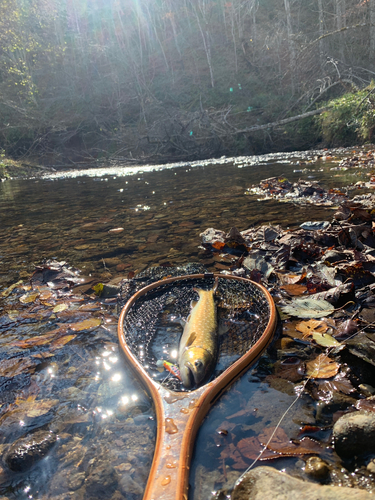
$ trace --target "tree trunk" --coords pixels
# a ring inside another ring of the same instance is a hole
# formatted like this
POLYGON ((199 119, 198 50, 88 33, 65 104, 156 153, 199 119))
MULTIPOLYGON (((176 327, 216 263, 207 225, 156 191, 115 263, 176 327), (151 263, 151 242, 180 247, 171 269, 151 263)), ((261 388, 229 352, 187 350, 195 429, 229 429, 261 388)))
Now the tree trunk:
MULTIPOLYGON (((346 11, 345 0, 335 0, 336 20, 336 24, 337 30, 341 30, 342 28, 346 27, 346 15, 345 17, 346 11)), ((344 34, 340 32, 339 37, 339 43, 340 45, 339 50, 341 59, 344 61, 344 34)))
POLYGON ((292 30, 292 24, 290 4, 290 0, 284 0, 285 12, 286 12, 287 30, 289 50, 290 63, 291 77, 291 86, 292 94, 294 94, 296 89, 297 72, 296 59, 296 54, 292 30))
POLYGON ((370 20, 370 25, 371 23, 370 30, 370 60, 374 61, 375 57, 375 0, 369 0, 370 20))
MULTIPOLYGON (((319 25, 319 39, 324 33, 324 19, 323 4, 323 0, 318 0, 319 25)), ((321 70, 324 71, 325 61, 325 57, 324 40, 320 38, 319 43, 319 57, 321 70)))

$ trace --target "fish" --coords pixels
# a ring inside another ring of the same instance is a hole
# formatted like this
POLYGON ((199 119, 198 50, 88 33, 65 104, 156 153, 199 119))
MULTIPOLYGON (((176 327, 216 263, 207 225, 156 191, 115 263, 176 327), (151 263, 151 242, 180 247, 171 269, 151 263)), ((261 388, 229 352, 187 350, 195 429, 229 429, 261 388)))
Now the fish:
POLYGON ((217 362, 218 338, 217 308, 215 303, 214 296, 218 285, 218 281, 216 277, 214 286, 211 290, 193 289, 199 294, 199 300, 192 303, 192 308, 189 316, 186 321, 179 345, 179 367, 181 380, 184 387, 191 390, 194 386, 198 387, 206 381, 212 373, 217 362))

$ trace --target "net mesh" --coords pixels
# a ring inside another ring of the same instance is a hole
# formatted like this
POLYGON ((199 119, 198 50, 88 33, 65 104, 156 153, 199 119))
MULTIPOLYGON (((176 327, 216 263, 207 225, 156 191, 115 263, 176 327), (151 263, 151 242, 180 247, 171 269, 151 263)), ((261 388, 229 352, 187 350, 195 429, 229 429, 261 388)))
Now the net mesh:
MULTIPOLYGON (((179 391, 186 391, 180 380, 166 371, 160 372, 161 361, 164 360, 177 364, 177 356, 179 343, 183 329, 181 322, 187 319, 191 309, 191 301, 199 298, 193 287, 210 290, 214 285, 214 275, 207 275, 203 278, 194 278, 184 277, 172 283, 162 283, 138 298, 132 305, 124 319, 123 328, 126 342, 133 354, 147 371, 151 378, 170 390, 179 391)), ((219 335, 218 358, 215 370, 211 378, 215 378, 252 347, 258 340, 268 324, 270 313, 268 301, 262 291, 250 282, 237 280, 233 278, 219 278, 215 299, 217 306, 219 331, 225 332, 219 335)), ((121 294, 121 302, 125 303, 132 287, 134 294, 140 283, 130 285, 126 283, 126 291, 121 294)))

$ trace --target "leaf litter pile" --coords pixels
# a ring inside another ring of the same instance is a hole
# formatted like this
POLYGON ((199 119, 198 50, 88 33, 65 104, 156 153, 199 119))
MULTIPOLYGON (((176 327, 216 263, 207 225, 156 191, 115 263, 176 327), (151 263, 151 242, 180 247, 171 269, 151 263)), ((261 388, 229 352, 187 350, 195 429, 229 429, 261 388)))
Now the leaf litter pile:
MULTIPOLYGON (((246 276, 257 282, 262 283, 271 291, 281 319, 280 334, 253 371, 249 381, 260 381, 265 392, 284 393, 292 406, 281 421, 282 414, 289 408, 273 402, 266 403, 267 396, 260 397, 257 393, 248 401, 242 399, 238 388, 238 411, 233 411, 233 399, 236 393, 235 389, 219 403, 227 414, 224 420, 217 419, 216 442, 220 452, 206 445, 206 453, 211 453, 228 485, 239 476, 232 471, 243 471, 256 462, 269 461, 305 478, 320 480, 326 484, 354 486, 374 491, 375 479, 371 465, 375 452, 343 461, 336 453, 332 439, 332 426, 342 415, 364 410, 375 415, 375 194, 365 194, 342 202, 336 211, 332 222, 304 223, 299 230, 286 231, 277 226, 264 226, 240 232, 234 227, 227 233, 210 227, 201 235, 208 262, 213 258, 217 267, 222 272, 246 276), (322 463, 325 473, 321 478, 322 463)), ((201 464, 196 470, 196 477, 204 491, 204 476, 210 472, 201 464)))
MULTIPOLYGON (((279 335, 255 367, 218 400, 198 437, 197 456, 192 472, 195 499, 211 498, 213 489, 221 490, 224 495, 243 471, 253 464, 266 462, 302 477, 329 484, 352 486, 373 490, 375 481, 370 465, 371 455, 342 460, 335 452, 332 441, 332 426, 342 415, 362 410, 375 415, 375 196, 367 194, 349 199, 346 192, 335 190, 327 193, 314 183, 301 182, 289 190, 293 203, 305 189, 314 204, 339 205, 332 221, 305 223, 298 230, 286 231, 277 226, 256 227, 240 232, 234 227, 228 232, 210 228, 203 232, 199 269, 242 275, 264 284, 272 293, 280 314, 279 335), (243 388, 251 382, 256 389, 250 398, 245 398, 243 388)), ((117 293, 121 290, 131 294, 149 282, 173 274, 174 270, 167 265, 106 283, 86 277, 64 262, 44 261, 28 280, 15 283, 0 293, 2 312, 0 319, 0 445, 3 459, 0 468, 0 495, 4 498, 25 498, 25 494, 44 499, 83 498, 142 499, 156 439, 151 401, 123 365, 117 343, 117 293)), ((284 189, 288 181, 282 178, 275 185, 284 189)))

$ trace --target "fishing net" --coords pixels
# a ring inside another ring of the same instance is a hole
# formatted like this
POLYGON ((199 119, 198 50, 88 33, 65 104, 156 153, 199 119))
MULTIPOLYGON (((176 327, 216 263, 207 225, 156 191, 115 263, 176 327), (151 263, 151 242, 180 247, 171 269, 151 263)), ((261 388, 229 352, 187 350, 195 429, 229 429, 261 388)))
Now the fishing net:
MULTIPOLYGON (((190 314, 192 300, 198 300, 198 294, 193 288, 212 289, 215 282, 214 274, 204 274, 205 277, 183 276, 170 283, 159 282, 156 287, 139 296, 131 306, 124 318, 123 329, 126 342, 132 353, 146 370, 151 378, 170 390, 179 391, 186 391, 179 379, 166 371, 160 372, 160 361, 163 360, 178 364, 178 348, 183 328, 181 324, 190 314)), ((215 299, 217 306, 219 330, 223 332, 219 336, 217 364, 211 379, 215 378, 249 350, 260 338, 270 320, 270 308, 268 300, 262 290, 248 280, 238 280, 233 277, 219 276, 215 299)), ((120 305, 128 299, 130 294, 141 287, 139 282, 129 284, 127 281, 120 297, 120 305)), ((172 273, 169 269, 168 277, 178 270, 174 269, 172 273)), ((145 282, 150 281, 149 275, 145 282)), ((151 281, 155 279, 153 274, 151 281)))

